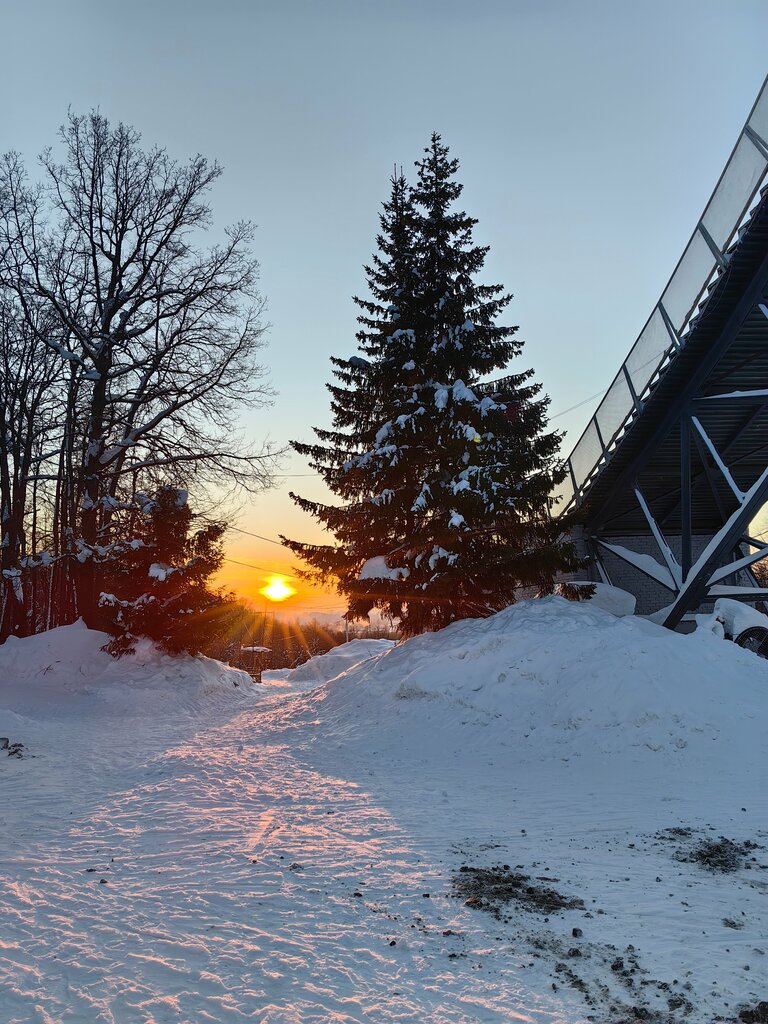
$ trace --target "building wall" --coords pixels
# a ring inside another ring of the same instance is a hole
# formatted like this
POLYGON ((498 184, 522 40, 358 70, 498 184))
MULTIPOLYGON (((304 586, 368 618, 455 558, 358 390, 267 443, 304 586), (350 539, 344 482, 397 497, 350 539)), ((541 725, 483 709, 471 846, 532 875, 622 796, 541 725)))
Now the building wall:
MULTIPOLYGON (((635 596, 637 601, 636 612, 642 615, 650 614, 672 603, 674 594, 660 584, 617 556, 601 547, 599 552, 606 571, 614 585, 630 592, 635 596)), ((636 552, 649 555, 661 563, 663 558, 652 535, 630 535, 606 538, 610 543, 622 546, 636 552)), ((711 536, 693 536, 692 541, 692 556, 694 563, 711 539, 711 536)), ((667 536, 666 540, 678 561, 681 559, 682 549, 680 537, 667 536)))
MULTIPOLYGON (((674 594, 663 586, 605 548, 599 547, 599 552, 604 567, 612 584, 633 594, 636 599, 636 614, 648 615, 672 603, 674 594)), ((663 564, 661 553, 653 537, 649 534, 606 537, 607 542, 653 557, 657 562, 663 564)), ((712 538, 712 534, 692 537, 692 556, 694 563, 712 538)), ((667 535, 666 540, 674 555, 680 562, 682 552, 681 537, 667 535)), ((582 535, 574 537, 582 557, 589 557, 591 553, 582 535)), ((750 581, 746 573, 741 572, 727 581, 746 586, 750 581)), ((696 609, 701 612, 712 610, 712 601, 696 609)), ((593 566, 589 574, 590 578, 599 579, 597 568, 593 566)))

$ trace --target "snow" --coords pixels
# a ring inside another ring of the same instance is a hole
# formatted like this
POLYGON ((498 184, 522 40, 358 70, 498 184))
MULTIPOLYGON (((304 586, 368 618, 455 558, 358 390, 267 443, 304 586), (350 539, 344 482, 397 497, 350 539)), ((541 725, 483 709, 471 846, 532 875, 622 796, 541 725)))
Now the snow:
POLYGON ((440 562, 445 561, 448 565, 452 565, 456 560, 458 556, 454 553, 448 551, 439 545, 433 545, 432 551, 429 557, 428 562, 430 570, 434 570, 440 562))
POLYGON ((386 488, 379 494, 371 497, 371 503, 377 506, 385 505, 391 503, 391 502, 395 496, 395 491, 390 488, 386 488))
POLYGON ((700 614, 694 614, 693 619, 697 631, 709 632, 719 639, 725 639, 725 631, 722 620, 716 614, 710 613, 702 613, 700 614))
POLYGON ((407 578, 410 570, 406 567, 389 567, 386 556, 382 555, 372 557, 365 562, 361 568, 358 579, 362 580, 371 579, 386 579, 395 580, 407 578))
MULTIPOLYGON (((705 401, 731 400, 731 399, 748 397, 752 398, 763 397, 768 397, 768 389, 753 389, 751 390, 737 390, 726 393, 702 396, 700 400, 705 401)), ((761 310, 766 307, 761 306, 761 310)))
POLYGON ((386 652, 394 646, 394 641, 383 639, 354 639, 331 649, 326 653, 312 658, 294 669, 281 669, 262 672, 262 682, 274 686, 289 688, 295 691, 303 691, 312 689, 373 658, 386 652))
POLYGON ((676 591, 676 584, 671 572, 651 555, 635 551, 620 545, 613 544, 600 540, 599 544, 631 564, 647 575, 656 580, 669 590, 676 591))
POLYGON ((596 583, 589 581, 572 581, 569 586, 576 587, 593 588, 593 593, 586 599, 593 605, 619 617, 635 614, 636 597, 628 592, 615 586, 603 583, 596 583))
POLYGON ((725 598, 718 598, 714 606, 714 615, 723 625, 726 633, 732 637, 737 637, 746 629, 756 626, 768 629, 768 617, 754 608, 739 601, 725 598))
POLYGON ((452 391, 454 401, 462 401, 474 403, 477 401, 476 397, 473 391, 467 387, 461 379, 457 379, 453 384, 452 391))
POLYGON ((388 422, 383 425, 378 431, 375 437, 375 445, 378 447, 382 446, 384 442, 392 432, 392 425, 388 422))
POLYGON ((223 692, 229 696, 234 688, 253 689, 254 685, 248 674, 207 658, 173 657, 162 654, 147 641, 140 641, 135 655, 116 660, 101 649, 111 638, 108 634, 88 629, 79 621, 73 625, 51 630, 38 636, 21 639, 10 637, 0 648, 0 708, 3 698, 12 697, 16 702, 16 711, 20 705, 34 712, 35 728, 45 729, 49 720, 57 731, 64 718, 92 712, 94 707, 144 715, 153 710, 170 707, 179 712, 188 706, 197 711, 198 701, 209 698, 219 699, 223 692), (36 718, 39 711, 44 713, 41 719, 36 718), (137 707, 138 693, 142 699, 137 707))
POLYGON ((737 500, 742 501, 746 493, 737 485, 729 469, 721 457, 720 454, 699 420, 696 416, 691 416, 691 422, 703 440, 715 463, 731 489, 737 500))
POLYGON ((521 743, 520 760, 549 761, 572 757, 584 763, 603 763, 606 756, 634 759, 649 766, 661 760, 667 768, 680 763, 682 749, 688 758, 711 757, 713 739, 730 746, 753 741, 762 748, 758 709, 768 702, 768 695, 761 691, 768 680, 768 663, 725 642, 705 646, 700 638, 675 634, 636 616, 618 618, 589 602, 571 602, 555 597, 521 602, 489 618, 457 622, 441 631, 416 637, 337 679, 311 700, 323 706, 322 721, 316 724, 319 737, 330 718, 336 726, 343 718, 345 737, 376 735, 379 750, 391 734, 394 745, 403 743, 404 713, 398 700, 411 692, 429 701, 431 729, 455 731, 456 706, 461 706, 464 723, 482 725, 488 740, 504 737, 507 743, 521 743), (730 692, 735 685, 743 686, 742 703, 735 707, 730 692), (730 673, 729 692, 722 690, 723 672, 730 673), (522 743, 534 734, 535 743, 522 743))
POLYGON ((0 647, 0 734, 25 745, 23 760, 0 756, 0 900, 5 911, 0 954, 2 1024, 122 1023, 377 1024, 422 1021, 438 1024, 565 1024, 645 1018, 676 1024, 736 1019, 739 1006, 763 1000, 768 983, 765 908, 767 662, 709 633, 677 635, 638 618, 555 597, 521 603, 488 619, 468 621, 396 644, 355 639, 287 673, 267 673, 260 688, 246 675, 205 659, 169 658, 143 645, 134 657, 114 661, 99 650, 106 638, 77 625, 0 647), (462 866, 504 864, 584 901, 583 908, 536 915, 511 905, 505 922, 451 895, 451 876, 462 866), (700 839, 723 836, 759 843, 736 871, 722 875, 684 859, 700 839), (619 957, 639 965, 633 977, 611 968, 619 957))

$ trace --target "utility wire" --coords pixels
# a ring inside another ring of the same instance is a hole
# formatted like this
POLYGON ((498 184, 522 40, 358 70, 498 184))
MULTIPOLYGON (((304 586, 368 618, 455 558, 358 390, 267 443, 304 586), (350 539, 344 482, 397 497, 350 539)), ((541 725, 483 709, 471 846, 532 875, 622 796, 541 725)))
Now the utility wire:
MULTIPOLYGON (((595 399, 603 397, 607 392, 607 388, 582 400, 576 404, 548 417, 549 420, 555 419, 584 406, 595 399)), ((230 530, 282 547, 284 546, 280 541, 238 527, 230 526, 230 530)), ((278 475, 276 479, 285 479, 301 477, 319 477, 320 473, 314 472, 306 473, 286 474, 278 475)), ((267 572, 275 571, 249 563, 242 562, 227 558, 225 561, 267 572)), ((294 574, 280 573, 287 577, 298 579, 294 574)))
POLYGON ((265 572, 289 578, 299 579, 299 577, 294 574, 279 572, 272 568, 268 568, 251 563, 244 562, 225 557, 223 560, 224 561, 265 572))
POLYGON ((253 532, 236 527, 230 525, 229 529, 239 533, 254 537, 261 540, 283 547, 282 542, 253 532))
POLYGON ((549 416, 548 421, 558 418, 581 407, 598 398, 604 397, 608 390, 607 388, 586 398, 574 405, 549 416))
MULTIPOLYGON (((584 406, 593 400, 604 397, 609 388, 605 388, 599 392, 581 400, 577 403, 548 416, 548 422, 561 417, 584 406)), ((316 472, 280 474, 276 474, 274 479, 283 480, 297 478, 319 477, 322 474, 316 472)), ((246 533, 249 531, 241 531, 240 532, 246 533)), ((269 538, 259 538, 267 540, 269 538)), ((231 529, 237 529, 232 526, 231 529)))

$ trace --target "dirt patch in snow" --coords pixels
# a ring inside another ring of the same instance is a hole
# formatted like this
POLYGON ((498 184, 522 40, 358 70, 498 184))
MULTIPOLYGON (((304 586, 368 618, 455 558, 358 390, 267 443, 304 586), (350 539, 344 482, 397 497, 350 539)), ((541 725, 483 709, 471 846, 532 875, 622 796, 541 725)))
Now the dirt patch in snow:
POLYGON ((24 758, 24 746, 22 743, 18 742, 11 743, 8 737, 0 737, 0 751, 4 751, 9 757, 24 758))
POLYGON ((742 1008, 739 1012, 738 1021, 742 1024, 768 1024, 768 1001, 761 1001, 756 1006, 742 1008))
POLYGON ((676 826, 662 830, 656 834, 656 838, 666 841, 673 841, 679 838, 691 838, 694 830, 689 827, 676 826))
POLYGON ((579 940, 575 943, 551 932, 542 931, 529 937, 530 945, 535 949, 544 951, 554 960, 552 990, 567 986, 579 992, 592 1012, 585 1019, 603 1024, 633 1024, 637 1021, 645 1021, 649 1024, 681 1024, 694 1019, 695 1006, 689 997, 693 986, 688 982, 655 980, 641 963, 638 951, 630 944, 620 950, 614 944, 582 940, 582 929, 574 928, 572 935, 579 940))
POLYGON ((696 863, 711 871, 725 873, 730 873, 749 866, 749 862, 757 862, 752 852, 760 847, 757 843, 747 840, 743 843, 738 843, 723 836, 716 840, 704 840, 687 853, 682 850, 675 859, 685 862, 696 863))
POLYGON ((465 900, 466 905, 491 913, 499 919, 504 919, 504 908, 512 904, 522 909, 536 913, 549 914, 568 909, 585 909, 582 899, 565 897, 550 885, 541 884, 545 879, 534 880, 528 875, 512 871, 508 864, 484 868, 462 865, 452 878, 453 895, 465 900))
MULTIPOLYGON (((745 868, 749 869, 758 862, 753 852, 761 848, 759 844, 749 839, 739 842, 721 835, 716 839, 705 838, 698 841, 693 845, 682 845, 674 854, 674 859, 680 862, 697 864, 709 871, 728 874, 745 868)), ((663 830, 654 837, 665 841, 690 840, 695 836, 691 828, 673 828, 663 830)))

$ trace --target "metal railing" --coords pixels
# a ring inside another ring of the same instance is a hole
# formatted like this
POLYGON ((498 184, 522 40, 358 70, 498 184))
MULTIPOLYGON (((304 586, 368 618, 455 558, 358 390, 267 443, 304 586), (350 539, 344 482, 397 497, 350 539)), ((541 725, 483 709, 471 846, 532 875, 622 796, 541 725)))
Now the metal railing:
POLYGON ((706 300, 707 294, 728 264, 728 250, 738 235, 755 197, 765 181, 768 170, 768 81, 767 77, 711 197, 659 301, 566 462, 567 476, 555 493, 560 511, 578 503, 585 490, 608 461, 629 426, 640 412, 651 388, 685 343, 687 334, 706 300))

